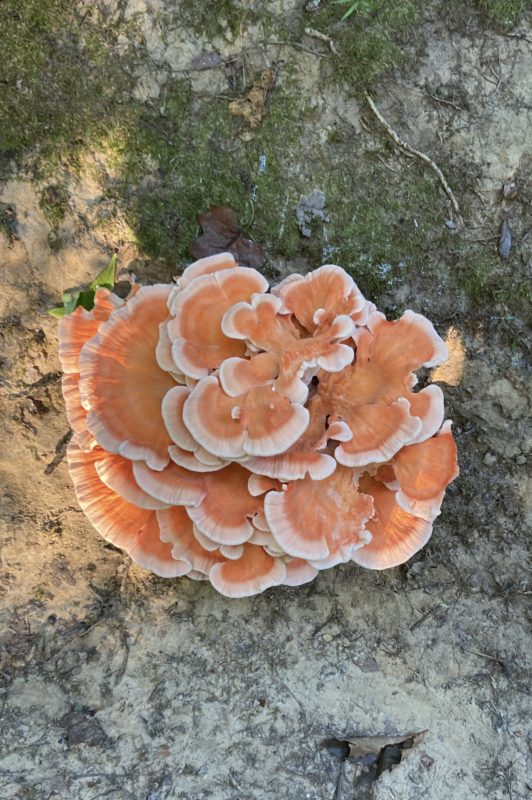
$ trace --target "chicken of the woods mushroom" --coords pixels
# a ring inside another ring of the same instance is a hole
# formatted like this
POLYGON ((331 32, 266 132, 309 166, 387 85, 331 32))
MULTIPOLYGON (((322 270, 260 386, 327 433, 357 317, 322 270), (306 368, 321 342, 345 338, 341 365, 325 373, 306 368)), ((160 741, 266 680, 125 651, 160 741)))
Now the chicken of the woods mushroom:
POLYGON ((92 524, 105 539, 126 551, 134 562, 160 576, 207 580, 226 597, 250 596, 276 585, 297 586, 311 581, 319 571, 350 560, 369 569, 385 569, 405 562, 427 543, 447 486, 458 475, 456 448, 444 410, 442 389, 433 384, 416 391, 416 369, 438 366, 448 357, 445 345, 427 318, 410 310, 391 322, 365 299, 351 277, 339 266, 325 265, 305 276, 293 274, 271 289, 258 271, 237 264, 230 254, 222 254, 195 261, 172 285, 134 286, 125 301, 104 287, 97 290, 92 311, 80 307, 59 322, 59 353, 63 370, 63 393, 73 437, 68 448, 68 465, 79 504, 92 524))

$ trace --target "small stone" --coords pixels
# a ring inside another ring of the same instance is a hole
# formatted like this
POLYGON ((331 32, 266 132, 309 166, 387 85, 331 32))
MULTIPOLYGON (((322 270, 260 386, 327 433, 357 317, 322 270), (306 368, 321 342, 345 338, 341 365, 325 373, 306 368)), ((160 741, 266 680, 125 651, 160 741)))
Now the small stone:
POLYGON ((362 672, 367 673, 374 673, 380 671, 380 666, 376 659, 370 655, 366 655, 362 660, 357 663, 357 665, 362 672))
POLYGON ((58 723, 67 730, 67 743, 69 747, 81 744, 103 747, 108 741, 108 738, 97 719, 85 713, 74 710, 64 715, 58 723))
POLYGON ((218 52, 214 51, 208 52, 204 51, 195 57, 194 57, 188 66, 188 69, 199 71, 212 69, 224 64, 224 59, 218 52))
POLYGON ((41 372, 37 366, 31 366, 26 372, 24 378, 26 383, 32 384, 38 381, 41 377, 41 372))
POLYGON ((312 234, 312 227, 313 223, 328 223, 330 220, 325 210, 326 206, 326 201, 325 194, 319 190, 315 190, 310 195, 300 197, 300 201, 295 210, 295 215, 301 235, 306 238, 311 238, 312 234))
POLYGON ((487 466, 491 466, 496 463, 497 459, 495 455, 493 453, 489 452, 484 456, 483 463, 487 466))
POLYGON ((512 200, 516 197, 518 189, 518 185, 515 179, 503 184, 503 196, 505 199, 512 200))
POLYGON ((527 460, 526 457, 527 456, 521 455, 516 458, 516 463, 519 465, 525 465, 527 460))
POLYGON ((61 236, 56 228, 50 230, 47 237, 48 244, 50 248, 53 252, 57 252, 61 248, 62 244, 61 236))
POLYGON ((499 244, 499 254, 502 259, 506 259, 509 256, 512 244, 512 233, 508 222, 505 218, 502 223, 501 226, 499 244))
POLYGON ((330 633, 324 633, 322 637, 323 641, 328 642, 332 641, 333 637, 330 633))

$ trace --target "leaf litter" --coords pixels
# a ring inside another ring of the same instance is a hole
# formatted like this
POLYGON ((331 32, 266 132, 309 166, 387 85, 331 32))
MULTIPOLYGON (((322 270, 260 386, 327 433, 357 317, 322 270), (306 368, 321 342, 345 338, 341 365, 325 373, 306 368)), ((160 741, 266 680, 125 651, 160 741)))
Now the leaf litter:
POLYGON ((420 744, 428 731, 424 730, 419 732, 400 735, 361 736, 343 740, 334 738, 324 740, 321 745, 340 761, 340 768, 333 800, 341 800, 345 770, 345 762, 350 761, 354 762, 356 769, 354 784, 356 800, 369 800, 373 797, 375 784, 384 771, 391 771, 402 762, 409 752, 420 744))

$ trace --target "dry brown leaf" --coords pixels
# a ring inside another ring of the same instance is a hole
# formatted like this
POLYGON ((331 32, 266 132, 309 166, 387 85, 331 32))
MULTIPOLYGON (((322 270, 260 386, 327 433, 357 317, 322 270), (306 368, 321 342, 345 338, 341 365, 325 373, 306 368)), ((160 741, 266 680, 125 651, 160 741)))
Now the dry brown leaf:
POLYGON ((349 750, 348 757, 356 761, 363 760, 365 764, 377 761, 385 762, 377 775, 386 769, 393 769, 402 759, 401 754, 407 752, 417 746, 422 742, 427 731, 423 731, 399 736, 364 736, 346 740, 349 750), (389 747, 388 758, 385 757, 385 752, 389 747))
POLYGON ((363 736, 345 740, 333 739, 326 740, 321 744, 340 760, 340 767, 335 797, 339 797, 341 787, 344 777, 344 763, 349 759, 353 760, 357 766, 357 774, 355 779, 356 795, 357 800, 369 800, 373 797, 374 783, 384 771, 391 770, 401 762, 403 758, 411 750, 422 742, 427 731, 420 732, 397 736, 363 736))
POLYGON ((232 254, 237 262, 243 265, 255 268, 260 268, 264 261, 264 254, 261 246, 251 240, 244 237, 239 227, 236 214, 231 208, 223 206, 211 206, 208 212, 198 215, 198 220, 202 228, 203 233, 190 246, 191 254, 197 259, 224 252, 228 252, 232 254))
POLYGON ((249 130, 241 134, 241 137, 250 138, 250 131, 259 127, 265 117, 267 98, 275 83, 274 71, 270 68, 263 71, 259 79, 255 82, 247 95, 240 99, 232 101, 229 105, 229 110, 231 114, 242 117, 247 125, 249 130))

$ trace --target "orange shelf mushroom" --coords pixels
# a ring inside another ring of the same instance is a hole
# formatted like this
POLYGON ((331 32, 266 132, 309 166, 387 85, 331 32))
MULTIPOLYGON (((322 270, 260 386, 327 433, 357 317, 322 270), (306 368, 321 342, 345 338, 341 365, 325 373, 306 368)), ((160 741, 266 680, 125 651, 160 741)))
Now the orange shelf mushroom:
POLYGON ((198 260, 170 285, 134 286, 125 301, 103 287, 97 290, 93 311, 78 308, 59 322, 58 335, 66 413, 74 434, 68 449, 68 465, 78 500, 88 519, 104 538, 126 551, 136 563, 160 576, 209 580, 215 589, 228 597, 246 597, 279 585, 298 586, 312 581, 320 571, 348 561, 376 570, 403 564, 428 542, 448 484, 458 475, 456 448, 449 421, 444 422, 443 392, 435 384, 416 391, 416 370, 441 364, 448 356, 443 342, 427 319, 411 310, 390 322, 364 297, 350 276, 338 266, 326 265, 305 276, 291 275, 270 291, 264 277, 226 253, 198 260))

